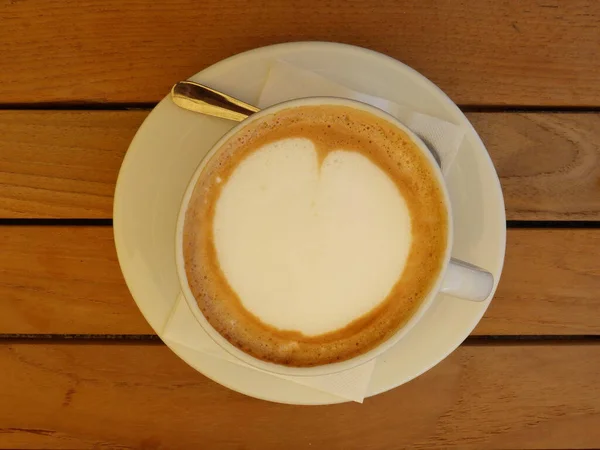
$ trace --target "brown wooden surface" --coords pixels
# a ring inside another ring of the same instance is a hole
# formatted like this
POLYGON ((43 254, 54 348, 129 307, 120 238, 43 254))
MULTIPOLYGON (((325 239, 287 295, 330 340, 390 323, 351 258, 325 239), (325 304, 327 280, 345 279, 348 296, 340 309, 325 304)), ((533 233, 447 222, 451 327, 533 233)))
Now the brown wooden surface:
POLYGON ((117 175, 124 155, 135 132, 147 115, 145 111, 108 112, 103 111, 0 111, 0 218, 112 218, 112 202, 117 175))
MULTIPOLYGON (((112 198, 119 167, 134 133, 147 115, 146 111, 0 111, 0 218, 112 218, 112 198)), ((509 220, 600 220, 600 114, 584 113, 471 113, 467 114, 486 143, 501 179, 509 220)))
POLYGON ((595 0, 466 0, 354 1, 332 0, 324 3, 314 0, 295 3, 233 0, 209 0, 199 3, 193 0, 158 1, 34 0, 30 1, 4 0, 0 5, 0 101, 7 103, 66 102, 155 102, 164 96, 172 84, 227 56, 260 46, 289 41, 306 40, 338 41, 368 47, 388 54, 410 65, 434 81, 459 104, 562 105, 600 106, 600 60, 597 55, 600 38, 600 3, 595 0))
POLYGON ((249 398, 221 387, 194 371, 162 345, 124 345, 18 344, 0 345, 0 397, 12 408, 0 408, 0 446, 21 448, 170 449, 182 448, 265 449, 359 449, 442 448, 475 449, 493 448, 512 449, 535 448, 539 449, 594 448, 600 441, 600 403, 597 399, 597 377, 600 370, 600 345, 482 346, 463 346, 437 367, 408 384, 359 404, 348 404, 317 407, 303 407, 275 404, 249 398))
POLYGON ((508 220, 600 220, 600 113, 480 113, 467 115, 487 146, 501 180, 508 220))
POLYGON ((504 267, 498 290, 487 312, 473 334, 481 335, 600 335, 600 294, 600 265, 597 249, 600 249, 600 229, 509 229, 507 235, 507 249, 504 267))
POLYGON ((0 240, 2 247, 0 254, 0 297, 3 307, 0 316, 0 334, 27 334, 40 333, 63 334, 144 334, 153 332, 139 311, 128 290, 118 264, 111 227, 13 226, 0 226, 0 240))
MULTIPOLYGON (((137 308, 126 287, 118 265, 110 227, 54 226, 0 226, 0 242, 4 243, 0 257, 0 297, 4 304, 0 318, 0 334, 143 334, 152 332, 137 308)), ((572 334, 585 335, 600 334, 600 267, 597 254, 589 250, 600 248, 600 230, 555 230, 509 229, 505 267, 499 288, 489 310, 475 331, 476 335, 565 335, 572 334)))

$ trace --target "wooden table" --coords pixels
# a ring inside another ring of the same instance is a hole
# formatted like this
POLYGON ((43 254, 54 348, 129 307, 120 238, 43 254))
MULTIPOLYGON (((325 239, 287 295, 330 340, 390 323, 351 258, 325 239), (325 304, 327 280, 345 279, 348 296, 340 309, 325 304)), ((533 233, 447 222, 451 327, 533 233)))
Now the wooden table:
POLYGON ((563 449, 600 447, 600 114, 600 2, 594 0, 305 1, 301 2, 227 1, 3 0, 0 9, 0 448, 144 448, 325 449, 458 448, 563 449), (229 391, 191 369, 158 340, 140 314, 125 285, 117 261, 112 237, 111 205, 118 169, 136 128, 172 84, 231 54, 270 43, 313 39, 339 41, 374 48, 413 66, 444 89, 467 113, 489 149, 502 181, 508 217, 508 245, 504 274, 494 301, 475 332, 458 350, 431 371, 404 386, 358 404, 317 407, 298 407, 267 403, 229 391))

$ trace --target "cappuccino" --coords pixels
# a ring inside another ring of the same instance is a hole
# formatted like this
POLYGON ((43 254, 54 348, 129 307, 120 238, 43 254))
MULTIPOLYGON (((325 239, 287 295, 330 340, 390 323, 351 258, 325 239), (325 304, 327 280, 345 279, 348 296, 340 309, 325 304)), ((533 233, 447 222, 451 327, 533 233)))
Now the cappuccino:
POLYGON ((239 349, 261 360, 289 366, 309 367, 347 360, 372 349, 396 333, 414 313, 437 280, 444 261, 448 235, 448 215, 441 186, 427 158, 406 133, 388 121, 363 110, 341 105, 294 106, 250 122, 216 149, 197 180, 185 216, 183 230, 183 254, 187 281, 202 313, 213 328, 239 349))

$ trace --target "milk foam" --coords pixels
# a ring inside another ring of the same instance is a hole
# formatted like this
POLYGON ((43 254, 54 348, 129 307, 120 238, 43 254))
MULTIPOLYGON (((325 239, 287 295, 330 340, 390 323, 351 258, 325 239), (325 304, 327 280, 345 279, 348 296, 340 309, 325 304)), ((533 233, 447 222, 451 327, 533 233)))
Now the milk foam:
POLYGON ((329 152, 322 162, 312 141, 306 138, 288 138, 267 144, 253 152, 240 163, 225 182, 216 204, 213 226, 214 241, 219 264, 231 288, 235 291, 244 307, 265 323, 281 329, 299 331, 306 335, 317 335, 341 328, 373 309, 385 299, 402 274, 408 257, 412 239, 409 209, 397 186, 384 171, 360 153, 341 149, 329 152))

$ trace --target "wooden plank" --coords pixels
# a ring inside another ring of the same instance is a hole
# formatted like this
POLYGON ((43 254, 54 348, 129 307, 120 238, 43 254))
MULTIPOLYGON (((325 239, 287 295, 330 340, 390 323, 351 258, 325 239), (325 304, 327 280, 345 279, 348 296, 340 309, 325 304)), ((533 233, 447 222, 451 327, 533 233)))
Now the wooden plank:
POLYGON ((535 113, 468 114, 468 116, 486 144, 501 180, 508 220, 600 220, 600 114, 584 113, 577 114, 569 113, 544 114, 535 113))
MULTIPOLYGON (((0 111, 0 218, 112 218, 112 197, 119 167, 131 139, 148 112, 142 111, 0 111)), ((481 135, 489 150, 501 178, 509 220, 600 220, 600 114, 494 113, 470 113, 468 117, 481 135)))
POLYGON ((461 347, 437 367, 408 384, 359 404, 346 404, 318 407, 301 407, 263 402, 227 390, 190 369, 164 346, 9 344, 0 347, 0 397, 5 407, 0 409, 0 445, 4 448, 143 448, 298 449, 302 448, 361 449, 417 448, 504 449, 597 448, 600 444, 600 428, 595 426, 600 420, 600 392, 597 388, 597 375, 600 370, 600 345, 544 346, 499 346, 461 347))
POLYGON ((584 229, 509 229, 507 237, 507 252, 501 281, 490 307, 473 334, 510 335, 567 335, 571 334, 592 335, 600 334, 600 318, 597 313, 600 303, 600 267, 598 253, 600 246, 600 230, 584 229))
POLYGON ((600 105, 600 60, 596 55, 600 39, 600 4, 594 0, 499 1, 493 0, 438 1, 432 0, 389 1, 361 0, 350 2, 334 0, 325 3, 313 0, 291 5, 287 2, 249 3, 242 0, 206 0, 200 5, 192 0, 146 2, 142 1, 39 0, 27 2, 9 1, 3 3, 0 35, 0 100, 13 103, 58 102, 156 102, 165 95, 172 84, 230 55, 264 45, 296 40, 319 40, 345 42, 371 48, 388 54, 410 65, 434 81, 459 104, 566 105, 600 105))
POLYGON ((112 214, 112 203, 116 180, 123 157, 136 130, 147 115, 147 112, 137 111, 119 112, 99 111, 95 112, 79 111, 1 111, 0 116, 0 217, 17 218, 110 218, 112 214))
POLYGON ((2 247, 0 254, 0 301, 2 305, 0 317, 0 333, 24 333, 128 334, 152 333, 151 329, 142 316, 131 297, 119 268, 111 228, 107 227, 19 226, 0 226, 0 240, 2 247))
MULTIPOLYGON (((0 242, 4 243, 0 257, 0 301, 3 305, 0 317, 0 333, 107 334, 140 334, 152 332, 137 309, 124 283, 117 261, 110 227, 64 227, 0 226, 0 242)), ((476 335, 561 335, 574 334, 587 335, 600 334, 600 318, 597 313, 600 307, 600 269, 596 252, 589 250, 600 248, 600 230, 554 230, 510 229, 508 235, 508 246, 504 272, 499 288, 489 310, 475 331, 476 335)))

